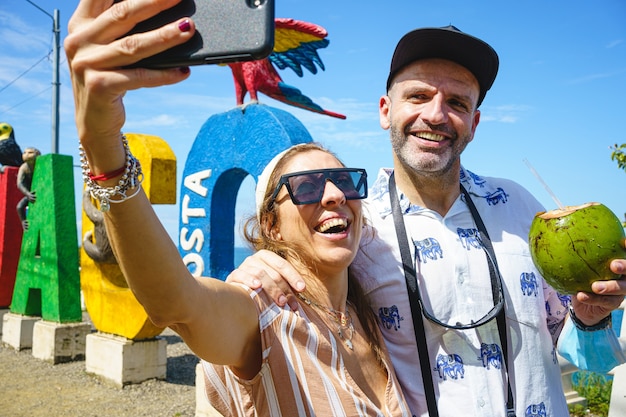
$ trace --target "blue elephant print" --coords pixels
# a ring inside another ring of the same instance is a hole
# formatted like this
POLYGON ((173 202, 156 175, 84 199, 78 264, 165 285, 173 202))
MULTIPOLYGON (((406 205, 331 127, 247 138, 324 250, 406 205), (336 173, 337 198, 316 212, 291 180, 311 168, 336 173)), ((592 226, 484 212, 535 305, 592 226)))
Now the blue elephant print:
POLYGON ((496 369, 501 369, 502 363, 502 352, 500 346, 494 343, 492 344, 481 343, 481 354, 478 359, 482 360, 483 367, 488 369, 492 366, 496 369))
POLYGON ((534 295, 536 297, 538 293, 538 286, 537 279, 534 272, 523 272, 520 276, 520 282, 521 286, 522 294, 528 296, 534 295))
POLYGON ((571 296, 569 295, 563 295, 559 293, 557 293, 558 298, 560 301, 562 306, 565 307, 569 306, 571 302, 571 296))
POLYGON ((474 184, 480 187, 484 187, 486 180, 470 171, 461 169, 460 172, 460 181, 468 183, 469 182, 468 175, 471 180, 472 180, 474 184))
POLYGON ((486 200, 489 205, 495 205, 499 203, 500 202, 505 203, 508 201, 508 197, 509 195, 500 187, 498 187, 495 191, 485 196, 486 200))
POLYGON ((538 404, 533 404, 527 407, 525 413, 525 417, 547 417, 545 404, 542 402, 538 404))
POLYGON ((416 258, 421 262, 426 263, 428 259, 432 260, 436 260, 439 258, 443 258, 443 252, 438 241, 434 238, 430 237, 419 241, 413 240, 415 248, 416 258))
POLYGON ((397 331, 400 327, 400 321, 404 320, 404 318, 400 316, 398 308, 396 305, 389 307, 383 307, 379 308, 379 317, 382 323, 387 329, 391 329, 392 327, 397 331))
POLYGON ((441 378, 445 381, 449 377, 453 379, 464 378, 464 367, 462 359, 458 354, 448 354, 450 355, 439 354, 436 361, 437 365, 435 369, 438 373, 440 378, 441 378))
POLYGON ((482 248, 482 242, 479 231, 474 228, 465 229, 461 228, 457 228, 457 233, 460 239, 462 244, 465 249, 470 250, 472 247, 478 249, 482 248))

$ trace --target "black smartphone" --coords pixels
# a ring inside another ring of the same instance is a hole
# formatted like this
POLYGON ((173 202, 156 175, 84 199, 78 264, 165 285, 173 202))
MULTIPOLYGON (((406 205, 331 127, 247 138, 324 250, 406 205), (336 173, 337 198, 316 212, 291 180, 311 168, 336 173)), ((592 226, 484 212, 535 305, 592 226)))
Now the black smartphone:
POLYGON ((178 4, 135 26, 128 34, 139 33, 155 29, 183 17, 192 17, 196 26, 196 34, 187 42, 135 63, 130 67, 165 68, 206 64, 213 64, 263 59, 272 52, 274 45, 274 0, 183 0, 178 4))

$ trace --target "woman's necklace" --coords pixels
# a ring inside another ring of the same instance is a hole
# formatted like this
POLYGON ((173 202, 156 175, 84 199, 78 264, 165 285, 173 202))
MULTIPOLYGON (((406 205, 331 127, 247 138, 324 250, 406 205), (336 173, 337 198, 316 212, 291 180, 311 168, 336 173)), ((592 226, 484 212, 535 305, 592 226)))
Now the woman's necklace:
POLYGON ((321 309, 329 315, 337 325, 337 332, 339 337, 346 345, 351 350, 353 350, 353 345, 351 341, 354 331, 353 321, 348 308, 347 307, 345 313, 323 305, 321 305, 309 299, 301 293, 297 295, 308 305, 321 309))

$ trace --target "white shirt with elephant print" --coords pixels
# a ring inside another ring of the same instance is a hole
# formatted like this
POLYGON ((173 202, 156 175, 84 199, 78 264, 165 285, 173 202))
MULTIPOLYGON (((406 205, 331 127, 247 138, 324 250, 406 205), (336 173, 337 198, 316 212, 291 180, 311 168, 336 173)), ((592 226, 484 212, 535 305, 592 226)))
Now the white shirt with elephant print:
MULTIPOLYGON (((561 376, 555 345, 568 310, 569 297, 562 296, 546 284, 532 263, 527 241, 530 225, 536 213, 544 210, 540 203, 524 188, 510 180, 480 177, 462 168, 460 180, 471 196, 486 227, 492 242, 503 281, 507 322, 511 385, 515 396, 516 416, 569 416, 561 384, 561 376)), ((477 227, 463 198, 459 197, 444 217, 431 210, 413 205, 399 192, 411 253, 416 266, 418 281, 425 307, 439 320, 453 324, 479 320, 493 307, 491 284, 485 253, 477 236, 477 227)), ((413 414, 417 416, 428 416, 404 275, 389 201, 388 180, 391 170, 382 169, 371 189, 365 210, 376 231, 375 236, 364 236, 361 249, 354 266, 379 318, 384 337, 399 379, 413 414)), ((424 319, 431 369, 440 416, 505 416, 506 384, 503 359, 496 320, 471 330, 450 330, 424 319)))

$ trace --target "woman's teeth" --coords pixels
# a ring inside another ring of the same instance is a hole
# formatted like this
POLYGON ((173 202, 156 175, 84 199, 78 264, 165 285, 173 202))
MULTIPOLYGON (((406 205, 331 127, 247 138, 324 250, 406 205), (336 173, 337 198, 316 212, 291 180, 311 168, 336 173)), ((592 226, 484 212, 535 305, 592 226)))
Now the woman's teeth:
POLYGON ((318 225, 317 231, 323 233, 337 233, 342 231, 346 229, 348 225, 347 219, 341 218, 335 218, 325 222, 319 226, 318 225))

